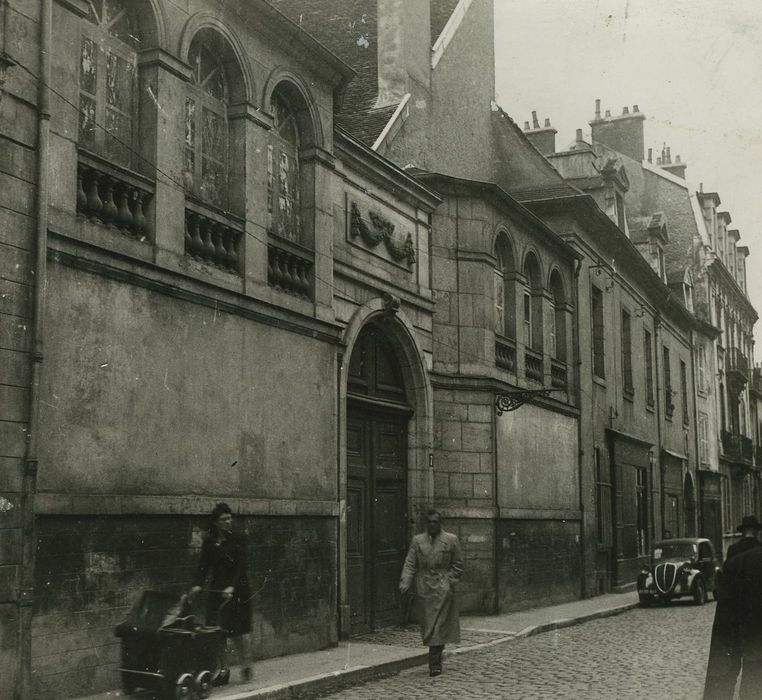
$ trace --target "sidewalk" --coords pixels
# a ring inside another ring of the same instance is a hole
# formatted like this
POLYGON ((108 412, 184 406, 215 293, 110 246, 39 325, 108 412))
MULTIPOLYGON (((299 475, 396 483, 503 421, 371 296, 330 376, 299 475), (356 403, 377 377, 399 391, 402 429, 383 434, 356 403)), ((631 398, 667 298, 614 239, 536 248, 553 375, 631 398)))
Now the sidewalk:
MULTIPOLYGON (((421 645, 417 626, 410 626, 403 629, 392 628, 354 638, 330 649, 258 661, 253 666, 254 678, 246 684, 240 683, 240 669, 233 668, 230 686, 215 689, 211 697, 226 700, 291 700, 323 690, 358 683, 373 677, 396 672, 427 663, 427 649, 421 645)), ((459 654, 599 618, 619 614, 637 606, 637 596, 633 593, 606 595, 553 606, 491 616, 461 616, 461 643, 447 648, 446 654, 459 654)), ((119 690, 90 697, 86 700, 112 700, 123 695, 119 690)), ((133 698, 150 697, 140 694, 129 696, 133 698)))

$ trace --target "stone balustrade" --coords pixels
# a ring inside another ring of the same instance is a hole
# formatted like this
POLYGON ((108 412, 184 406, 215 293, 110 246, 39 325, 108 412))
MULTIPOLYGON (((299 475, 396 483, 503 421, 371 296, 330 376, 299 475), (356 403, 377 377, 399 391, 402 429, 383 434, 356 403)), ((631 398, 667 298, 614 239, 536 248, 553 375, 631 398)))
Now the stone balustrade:
POLYGON ((567 365, 562 361, 555 359, 551 359, 551 386, 554 388, 566 388, 568 380, 567 373, 567 365))
POLYGON ((515 372, 516 364, 516 352, 515 341, 504 338, 500 338, 496 337, 495 342, 495 364, 500 368, 511 372, 515 372))
POLYGON ((235 217, 218 213, 196 202, 186 199, 185 218, 185 253, 192 258, 236 274, 242 274, 242 264, 241 241, 243 233, 243 221, 235 217))
POLYGON ((541 353, 531 350, 528 347, 525 351, 525 375, 527 379, 532 380, 536 382, 543 383, 543 358, 541 353))
POLYGON ((268 244, 268 284, 285 292, 304 298, 312 298, 312 287, 311 278, 313 262, 309 257, 308 252, 298 252, 291 246, 270 240, 268 244))
POLYGON ((154 194, 154 187, 151 181, 133 172, 120 169, 89 154, 80 153, 78 162, 77 175, 76 207, 78 215, 117 229, 121 232, 139 239, 150 239, 150 227, 146 212, 154 194))

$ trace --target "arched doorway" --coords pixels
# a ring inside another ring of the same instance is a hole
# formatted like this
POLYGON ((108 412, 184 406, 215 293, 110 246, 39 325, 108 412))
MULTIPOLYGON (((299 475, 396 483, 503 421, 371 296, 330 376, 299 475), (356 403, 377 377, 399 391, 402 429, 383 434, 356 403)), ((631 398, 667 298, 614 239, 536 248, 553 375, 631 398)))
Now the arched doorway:
POLYGON ((347 467, 346 501, 347 507, 346 574, 351 633, 356 634, 397 623, 399 619, 398 583, 407 543, 407 484, 408 424, 413 411, 409 401, 397 350, 380 324, 370 322, 360 333, 352 351, 347 378, 347 416, 346 433, 347 467))

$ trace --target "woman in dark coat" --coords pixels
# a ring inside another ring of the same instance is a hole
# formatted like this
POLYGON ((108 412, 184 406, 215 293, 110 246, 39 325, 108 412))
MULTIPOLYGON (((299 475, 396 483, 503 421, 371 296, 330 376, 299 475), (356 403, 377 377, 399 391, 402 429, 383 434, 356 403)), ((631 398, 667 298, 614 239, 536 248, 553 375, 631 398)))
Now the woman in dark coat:
POLYGON ((248 635, 251 630, 251 594, 246 569, 247 548, 245 535, 232 530, 233 518, 231 508, 225 503, 218 503, 212 511, 208 533, 203 542, 198 569, 191 595, 195 595, 206 586, 209 590, 206 609, 206 624, 220 626, 235 646, 243 663, 242 680, 247 681, 252 676, 249 662, 248 635))

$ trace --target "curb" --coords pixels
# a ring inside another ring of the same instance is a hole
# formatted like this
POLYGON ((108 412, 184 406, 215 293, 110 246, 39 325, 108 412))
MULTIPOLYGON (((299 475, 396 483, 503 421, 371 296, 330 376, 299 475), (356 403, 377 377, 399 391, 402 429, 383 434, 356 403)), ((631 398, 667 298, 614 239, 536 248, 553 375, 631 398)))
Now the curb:
POLYGON ((626 612, 639 606, 639 602, 633 602, 612 608, 604 609, 576 617, 572 618, 564 618, 547 623, 527 627, 516 634, 514 638, 522 638, 581 624, 590 621, 614 616, 626 612))
POLYGON ((387 675, 393 675, 407 669, 425 664, 428 660, 428 651, 407 657, 371 666, 361 666, 345 671, 336 671, 265 688, 251 691, 246 691, 233 695, 226 695, 220 700, 296 700, 300 698, 304 698, 306 693, 324 692, 349 686, 387 675))
MULTIPOLYGON (((407 669, 425 664, 428 660, 428 652, 422 652, 408 657, 371 666, 363 666, 345 671, 336 671, 265 688, 225 696, 223 700, 298 700, 312 695, 317 692, 324 692, 349 686, 387 675, 393 675, 407 669)), ((454 649, 445 655, 456 655, 491 647, 518 639, 524 638, 585 623, 594 620, 618 615, 638 607, 638 603, 634 602, 570 618, 564 618, 547 623, 529 626, 516 633, 483 643, 454 649)))

